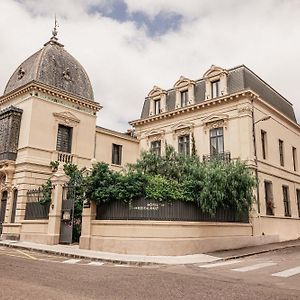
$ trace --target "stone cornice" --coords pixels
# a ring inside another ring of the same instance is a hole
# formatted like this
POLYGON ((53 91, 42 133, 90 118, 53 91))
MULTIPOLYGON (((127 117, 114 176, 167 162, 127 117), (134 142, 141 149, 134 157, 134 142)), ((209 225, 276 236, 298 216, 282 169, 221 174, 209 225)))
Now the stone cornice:
POLYGON ((18 96, 23 95, 29 92, 42 92, 50 95, 81 106, 90 109, 94 111, 99 111, 102 107, 99 103, 83 98, 76 96, 74 96, 66 92, 62 91, 58 89, 36 81, 32 81, 27 84, 7 94, 0 97, 0 105, 1 105, 18 96))
POLYGON ((149 117, 144 119, 140 119, 129 122, 130 125, 135 126, 144 124, 152 122, 159 120, 166 119, 188 112, 192 112, 196 110, 203 109, 212 106, 217 106, 225 103, 234 101, 242 97, 248 96, 252 99, 258 98, 258 95, 256 93, 249 89, 245 90, 243 90, 236 93, 204 101, 203 102, 177 109, 156 115, 150 116, 149 117))

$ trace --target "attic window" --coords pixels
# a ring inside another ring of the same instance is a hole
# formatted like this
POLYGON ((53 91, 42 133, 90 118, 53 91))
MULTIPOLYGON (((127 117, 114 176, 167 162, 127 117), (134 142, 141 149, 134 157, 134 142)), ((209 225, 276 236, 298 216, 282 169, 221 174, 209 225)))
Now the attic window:
POLYGON ((158 100, 154 100, 154 113, 155 115, 160 113, 161 111, 161 99, 156 99, 158 100))
POLYGON ((184 107, 188 105, 188 90, 183 90, 185 91, 181 91, 180 93, 181 107, 184 107))
POLYGON ((215 98, 220 96, 220 80, 214 80, 216 81, 212 81, 211 84, 211 94, 212 98, 215 98))

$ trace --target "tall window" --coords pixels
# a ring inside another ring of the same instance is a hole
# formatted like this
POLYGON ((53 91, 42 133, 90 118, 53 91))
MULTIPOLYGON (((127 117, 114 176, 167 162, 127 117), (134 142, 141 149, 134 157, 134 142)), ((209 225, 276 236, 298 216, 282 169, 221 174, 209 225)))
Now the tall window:
POLYGON ((262 155, 263 159, 266 159, 266 142, 267 144, 266 136, 266 132, 263 130, 261 130, 261 135, 262 151, 262 155))
POLYGON ((62 152, 71 153, 72 141, 72 128, 64 125, 59 124, 58 129, 57 139, 57 143, 56 150, 62 152))
POLYGON ((13 193, 13 203, 12 210, 11 219, 11 223, 14 223, 15 221, 16 209, 17 205, 18 191, 16 188, 13 193))
POLYGON ((293 170, 296 171, 297 171, 297 163, 298 165, 297 158, 297 149, 294 147, 292 147, 292 152, 293 166, 293 170))
POLYGON ((266 214, 269 215, 274 215, 274 204, 272 188, 272 182, 268 181, 264 181, 265 193, 266 210, 266 214))
POLYGON ((122 145, 112 144, 112 164, 119 165, 123 164, 122 163, 122 145))
POLYGON ((188 105, 188 90, 184 90, 186 91, 181 91, 180 94, 181 103, 181 107, 184 107, 188 105))
POLYGON ((283 196, 284 212, 285 216, 286 216, 290 217, 291 215, 290 205, 289 194, 289 190, 288 186, 283 185, 282 188, 283 192, 283 196))
POLYGON ((282 166, 284 166, 284 156, 283 141, 281 140, 279 140, 279 148, 280 164, 282 166))
POLYGON ((160 113, 161 111, 161 100, 159 99, 155 100, 154 101, 154 113, 155 115, 160 113))
POLYGON ((224 153, 224 145, 223 132, 223 128, 221 127, 219 128, 215 128, 210 130, 210 154, 213 155, 217 155, 223 153, 224 153))
POLYGON ((183 155, 190 155, 190 135, 183 135, 178 137, 178 152, 183 155))
POLYGON ((216 81, 211 82, 211 92, 212 98, 215 98, 220 96, 220 80, 216 80, 216 81))
POLYGON ((297 201, 298 215, 300 219, 300 189, 296 189, 297 201))
POLYGON ((152 153, 153 153, 160 156, 161 154, 161 141, 159 140, 155 141, 152 141, 151 144, 151 148, 150 148, 152 153))

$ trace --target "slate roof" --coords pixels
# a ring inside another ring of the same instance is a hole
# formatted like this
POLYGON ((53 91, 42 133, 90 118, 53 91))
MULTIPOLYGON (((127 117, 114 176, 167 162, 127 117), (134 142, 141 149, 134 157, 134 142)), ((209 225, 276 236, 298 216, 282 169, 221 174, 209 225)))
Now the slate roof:
POLYGON ((43 48, 28 58, 18 67, 9 80, 4 91, 4 95, 32 81, 37 81, 69 93, 73 95, 82 97, 89 100, 94 100, 93 90, 88 75, 80 63, 71 55, 65 50, 63 45, 52 39, 47 43, 45 44, 43 48))
MULTIPOLYGON (((281 95, 277 92, 269 85, 247 67, 243 65, 227 70, 229 74, 228 75, 228 94, 230 94, 247 89, 250 89, 256 93, 264 100, 269 104, 278 110, 286 116, 291 120, 297 123, 295 115, 292 104, 281 95)), ((205 101, 205 82, 203 78, 196 81, 195 86, 195 104, 205 101)), ((175 89, 171 89, 167 91, 167 96, 166 101, 167 111, 175 110, 175 89)), ((141 119, 149 117, 150 99, 146 97, 143 107, 141 115, 141 119)))

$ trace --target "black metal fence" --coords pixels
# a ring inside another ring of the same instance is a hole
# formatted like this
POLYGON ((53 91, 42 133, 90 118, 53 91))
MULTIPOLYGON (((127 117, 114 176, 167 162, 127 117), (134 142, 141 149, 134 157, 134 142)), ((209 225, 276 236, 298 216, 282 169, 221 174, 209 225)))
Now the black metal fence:
POLYGON ((221 160, 228 163, 229 162, 231 161, 231 153, 228 151, 225 152, 212 154, 203 155, 203 162, 208 162, 214 160, 221 160))
POLYGON ((25 220, 49 219, 49 212, 50 204, 43 204, 43 205, 39 202, 42 198, 43 196, 42 192, 40 188, 36 189, 27 191, 27 200, 25 214, 25 220))
POLYGON ((247 210, 239 214, 235 209, 227 208, 219 208, 214 216, 207 213, 202 212, 200 208, 195 203, 179 201, 167 202, 154 201, 143 199, 137 199, 127 203, 120 201, 114 201, 97 205, 97 209, 96 220, 148 220, 171 221, 192 221, 215 222, 234 222, 249 223, 249 215, 247 210))

